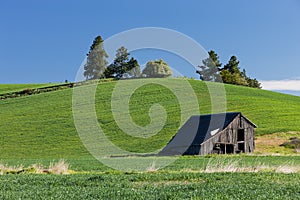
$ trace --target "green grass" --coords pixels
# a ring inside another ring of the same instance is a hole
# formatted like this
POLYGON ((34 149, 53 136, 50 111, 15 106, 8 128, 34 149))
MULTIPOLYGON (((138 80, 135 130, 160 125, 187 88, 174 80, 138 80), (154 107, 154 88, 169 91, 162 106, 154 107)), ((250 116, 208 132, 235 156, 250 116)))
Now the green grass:
POLYGON ((245 115, 247 117, 257 125, 258 125, 257 134, 260 135, 279 132, 298 131, 300 130, 300 97, 278 93, 270 91, 259 90, 255 89, 229 85, 226 85, 227 105, 229 111, 242 111, 245 115))
POLYGON ((89 199, 281 199, 299 199, 300 183, 299 185, 300 174, 289 174, 259 173, 255 174, 251 173, 212 173, 208 174, 183 172, 179 173, 157 173, 99 174, 83 174, 58 176, 54 175, 6 175, 0 176, 0 199, 50 199, 89 199))
POLYGON ((68 89, 64 90, 17 98, 13 99, 3 100, 0 102, 1 106, 1 129, 1 145, 0 150, 2 159, 11 157, 20 158, 38 158, 77 157, 88 155, 79 138, 73 123, 72 110, 71 111, 72 95, 72 89, 68 89))
MULTIPOLYGON (((94 170, 103 169, 84 147, 75 128, 72 113, 72 89, 67 89, 12 99, 8 99, 0 101, 0 125, 1 129, 0 134, 0 161, 5 163, 14 160, 24 162, 33 161, 29 163, 44 162, 48 162, 62 158, 70 162, 72 168, 82 165, 84 170, 94 170)), ((161 131, 157 135, 147 138, 136 138, 123 133, 114 120, 111 111, 111 93, 113 90, 116 82, 101 83, 97 88, 96 101, 96 110, 99 123, 109 139, 118 146, 126 150, 137 152, 147 152, 163 147, 172 137, 176 132, 179 127, 180 109, 178 102, 170 90, 156 84, 149 84, 137 89, 131 98, 129 104, 131 117, 138 125, 147 125, 151 121, 148 115, 148 110, 153 103, 161 103, 164 107, 168 115, 167 122, 161 131)), ((258 125, 257 135, 262 135, 268 133, 295 131, 300 131, 300 97, 282 94, 266 91, 229 85, 226 85, 227 105, 227 111, 240 111, 251 120, 258 125)), ((189 80, 197 96, 201 113, 211 113, 210 103, 211 104, 206 84, 200 81, 189 80)), ((179 83, 183 80, 177 79, 179 83)), ((90 87, 88 85, 80 87, 90 87)))
MULTIPOLYGON (((195 156, 187 156, 181 157, 168 167, 154 172, 147 172, 141 173, 133 172, 125 173, 113 171, 102 165, 96 162, 90 157, 80 160, 68 160, 73 164, 72 169, 79 170, 79 174, 63 175, 44 175, 34 174, 0 175, 0 199, 46 199, 50 198, 57 199, 219 199, 297 199, 299 196, 300 187, 299 183, 300 173, 292 173, 290 174, 278 173, 268 170, 263 172, 255 173, 244 172, 242 173, 202 173, 201 170, 205 169, 209 163, 216 162, 212 165, 217 168, 219 163, 226 164, 234 163, 240 161, 241 166, 279 166, 286 165, 300 167, 300 156, 271 156, 221 155, 201 157, 195 156), (81 170, 88 170, 88 174, 87 172, 81 170)), ((22 164, 28 162, 28 165, 34 163, 34 160, 10 160, 11 164, 18 162, 22 164)))
POLYGON ((0 94, 10 93, 13 92, 21 91, 25 89, 34 89, 38 88, 51 86, 56 85, 58 84, 49 83, 47 84, 0 84, 0 94))
MULTIPOLYGON (((270 169, 266 171, 275 171, 270 168, 274 167, 287 166, 295 167, 300 166, 300 156, 267 156, 245 155, 217 155, 215 156, 206 156, 202 157, 196 156, 186 156, 180 157, 168 166, 164 168, 158 169, 158 171, 172 171, 176 172, 185 171, 196 171, 200 172, 206 169, 208 165, 213 165, 218 163, 222 163, 226 164, 231 163, 236 163, 238 167, 250 167, 252 168, 260 166, 265 166, 270 169)), ((89 155, 82 157, 77 157, 69 158, 65 159, 67 163, 70 163, 70 169, 80 172, 85 171, 93 172, 97 172, 101 171, 103 172, 112 171, 112 169, 104 165, 99 161, 95 159, 89 155)), ((39 164, 45 166, 49 166, 50 163, 54 163, 59 160, 54 156, 51 158, 11 158, 1 159, 0 163, 4 164, 8 166, 19 166, 28 167, 34 164, 39 164)), ((138 158, 140 162, 144 161, 148 162, 148 158, 138 158)), ((135 156, 131 158, 125 158, 133 161, 137 159, 135 156)), ((170 159, 162 157, 157 159, 170 159)), ((152 165, 149 163, 149 167, 152 165)))

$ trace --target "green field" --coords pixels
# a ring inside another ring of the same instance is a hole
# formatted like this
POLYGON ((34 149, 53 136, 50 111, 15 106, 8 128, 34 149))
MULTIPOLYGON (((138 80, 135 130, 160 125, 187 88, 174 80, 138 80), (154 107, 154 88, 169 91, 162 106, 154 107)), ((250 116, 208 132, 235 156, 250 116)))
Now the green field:
MULTIPOLYGON (((0 106, 1 110, 0 117, 0 125, 1 129, 0 142, 1 159, 4 161, 7 159, 58 159, 62 158, 67 159, 85 159, 90 156, 80 140, 75 128, 72 113, 72 88, 62 90, 0 101, 0 106)), ((111 140, 117 145, 126 150, 130 150, 134 152, 147 152, 161 148, 169 141, 179 128, 180 108, 174 94, 165 87, 154 84, 148 84, 136 90, 129 101, 131 116, 135 123, 141 125, 146 125, 151 121, 148 112, 150 106, 157 102, 163 105, 168 115, 166 124, 160 132, 156 135, 147 139, 141 138, 136 138, 123 133, 120 128, 116 125, 111 112, 111 94, 117 82, 99 83, 96 96, 96 109, 99 123, 107 136, 111 140)), ((300 97, 286 95, 268 91, 230 85, 226 85, 227 111, 240 111, 257 125, 257 135, 279 132, 296 131, 300 131, 300 97)), ((200 81, 190 80, 189 81, 197 96, 201 113, 207 113, 211 112, 211 107, 210 100, 206 84, 200 81)), ((88 85, 79 87, 90 87, 88 85)), ((177 80, 180 84, 181 79, 177 80)))
POLYGON ((8 175, 0 176, 0 198, 3 199, 98 199, 279 199, 299 199, 300 183, 299 185, 300 174, 288 174, 258 173, 254 175, 253 173, 205 173, 164 173, 147 173, 139 174, 135 173, 121 174, 92 174, 64 175, 60 176, 52 175, 8 175))
MULTIPOLYGON (((173 163, 161 169, 150 163, 148 172, 138 173, 133 171, 126 173, 117 171, 109 168, 91 156, 82 143, 75 128, 72 112, 72 89, 61 90, 4 100, 0 100, 0 175, 0 194, 0 199, 43 199, 47 198, 60 199, 201 199, 295 199, 299 198, 300 187, 299 176, 300 156, 280 156, 234 155, 208 156, 203 157, 193 156, 180 157, 173 163), (31 164, 39 164, 47 167, 51 162, 55 162, 63 158, 70 166, 72 175, 53 175, 21 173, 17 175, 7 174, 1 170, 1 166, 9 166, 30 169, 31 164)), ((145 126, 152 122, 148 112, 152 105, 158 103, 163 106, 167 114, 166 123, 158 134, 148 138, 137 138, 126 134, 119 128, 114 120, 111 108, 111 95, 117 82, 106 82, 99 84, 97 88, 95 106, 98 122, 108 138, 116 145, 126 150, 136 152, 145 152, 154 151, 164 146, 172 137, 180 126, 179 122, 181 113, 179 101, 169 89, 157 84, 148 84, 136 89, 129 101, 130 116, 137 125, 145 126)), ((257 125, 257 135, 261 135, 279 132, 300 131, 300 97, 237 86, 225 85, 227 111, 236 111, 241 112, 257 125)), ((211 113, 211 101, 207 86, 203 81, 189 80, 199 103, 200 114, 211 113)), ((0 93, 4 93, 36 87, 41 87, 47 85, 0 85, 0 93)), ((148 162, 148 158, 127 157, 114 159, 124 159, 128 162, 148 162)), ((92 85, 85 85, 77 88, 88 89, 92 85)), ((123 98, 126 92, 121 90, 119 98, 123 98)), ((180 84, 182 79, 173 79, 180 84)), ((184 92, 186 88, 182 87, 179 91, 184 92)), ((168 156, 156 159, 169 159, 168 156)), ((213 88, 220 85, 212 84, 213 88)), ((187 97, 192 94, 185 93, 187 97)), ((131 80, 138 82, 142 80, 131 80)))

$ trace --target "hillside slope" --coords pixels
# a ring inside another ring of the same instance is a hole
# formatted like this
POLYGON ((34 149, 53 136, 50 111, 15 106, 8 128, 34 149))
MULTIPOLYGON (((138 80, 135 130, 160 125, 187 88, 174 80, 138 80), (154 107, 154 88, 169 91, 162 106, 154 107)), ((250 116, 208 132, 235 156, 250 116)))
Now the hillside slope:
POLYGON ((31 88, 29 89, 34 89, 42 87, 53 86, 58 84, 54 84, 48 83, 50 84, 0 84, 0 95, 2 94, 14 92, 21 91, 25 89, 31 88))
MULTIPOLYGON (((0 101, 0 125, 1 129, 0 136, 0 150, 1 154, 0 159, 41 158, 65 158, 70 159, 90 156, 84 147, 79 138, 75 128, 72 113, 72 89, 66 89, 57 91, 12 99, 8 99, 0 101)), ((130 111, 131 116, 135 123, 142 126, 149 124, 151 120, 148 114, 149 108, 155 103, 160 103, 165 109, 168 115, 165 125, 161 131, 156 135, 146 139, 133 137, 123 133, 120 128, 118 128, 111 112, 111 94, 116 83, 115 82, 101 83, 97 88, 96 103, 96 110, 99 123, 110 140, 120 147, 127 150, 135 152, 149 152, 149 150, 156 150, 164 146, 176 132, 180 125, 178 121, 180 118, 180 107, 177 100, 170 90, 162 86, 155 84, 150 84, 143 86, 135 91, 132 96, 129 103, 130 111)), ((225 85, 227 101, 227 111, 240 111, 258 126, 257 133, 259 135, 278 132, 300 131, 300 97, 243 87, 229 85, 225 85)), ((199 102, 200 114, 211 113, 211 102, 207 87, 204 82, 193 80, 188 80, 194 90, 199 102)), ((183 80, 177 79, 178 83, 183 80)))

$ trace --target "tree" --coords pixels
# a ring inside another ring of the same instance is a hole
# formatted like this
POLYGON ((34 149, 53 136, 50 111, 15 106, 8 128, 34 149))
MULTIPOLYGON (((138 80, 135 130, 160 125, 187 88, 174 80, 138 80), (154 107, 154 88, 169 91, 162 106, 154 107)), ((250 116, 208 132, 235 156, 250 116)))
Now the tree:
POLYGON ((239 85, 240 85, 248 86, 248 84, 239 68, 239 62, 236 57, 237 56, 232 56, 226 65, 225 64, 222 70, 221 68, 221 72, 220 74, 224 83, 239 85))
POLYGON ((204 81, 208 81, 219 82, 221 81, 221 78, 219 74, 220 68, 222 64, 219 60, 219 56, 212 50, 208 52, 209 56, 209 58, 202 60, 202 64, 204 65, 198 66, 201 69, 196 71, 200 76, 200 79, 204 81))
POLYGON ((247 70, 243 69, 242 75, 245 79, 247 82, 249 87, 251 87, 261 89, 261 83, 255 78, 253 79, 247 76, 246 71, 247 70))
POLYGON ((126 73, 125 73, 123 77, 126 78, 137 78, 141 76, 141 73, 139 64, 137 63, 136 67, 133 68, 126 73))
POLYGON ((107 78, 112 78, 119 79, 124 77, 129 78, 138 74, 134 74, 134 69, 138 68, 136 71, 139 71, 139 66, 137 60, 133 58, 132 57, 129 61, 129 54, 127 49, 123 46, 116 51, 116 56, 113 63, 107 67, 104 73, 104 76, 107 78))
POLYGON ((200 75, 200 79, 206 81, 223 81, 223 83, 238 85, 240 85, 257 88, 261 88, 261 85, 257 79, 252 79, 246 75, 246 71, 244 68, 242 72, 241 73, 239 66, 240 61, 238 61, 236 56, 231 56, 231 57, 227 64, 222 68, 221 69, 222 64, 220 63, 218 55, 213 51, 212 50, 208 52, 210 57, 202 61, 202 65, 197 67, 201 68, 195 72, 200 75))
POLYGON ((97 36, 94 40, 92 46, 91 44, 90 49, 87 55, 87 61, 85 65, 84 66, 84 76, 88 79, 86 80, 103 78, 103 74, 105 70, 105 68, 107 64, 106 58, 108 58, 108 56, 103 47, 103 42, 104 42, 101 36, 97 36))
POLYGON ((220 73, 223 83, 230 84, 234 83, 233 82, 233 78, 231 73, 227 70, 222 70, 220 73))
POLYGON ((225 65, 220 74, 224 83, 239 85, 240 85, 257 88, 261 89, 261 85, 257 79, 253 79, 247 76, 245 68, 241 73, 239 66, 238 68, 239 62, 236 57, 237 56, 232 56, 227 64, 225 65))
POLYGON ((231 57, 227 64, 225 65, 224 66, 222 70, 227 70, 232 74, 241 72, 240 71, 238 65, 239 65, 239 61, 238 61, 236 56, 231 56, 231 57))
POLYGON ((146 66, 142 72, 142 75, 149 78, 151 77, 154 78, 163 78, 168 77, 172 75, 172 72, 170 67, 166 62, 161 59, 159 60, 151 61, 147 62, 146 66))
POLYGON ((250 88, 251 87, 261 89, 262 87, 261 88, 261 84, 255 77, 254 79, 250 79, 248 82, 250 88))

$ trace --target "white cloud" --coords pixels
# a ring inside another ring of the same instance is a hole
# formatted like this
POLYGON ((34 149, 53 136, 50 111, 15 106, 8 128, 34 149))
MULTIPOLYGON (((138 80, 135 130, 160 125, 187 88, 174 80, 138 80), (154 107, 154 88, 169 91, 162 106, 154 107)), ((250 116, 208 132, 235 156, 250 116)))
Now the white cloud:
POLYGON ((296 91, 300 91, 300 80, 272 80, 268 81, 260 81, 263 89, 268 90, 281 90, 296 91))

